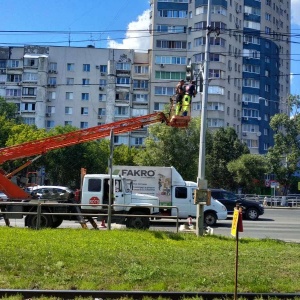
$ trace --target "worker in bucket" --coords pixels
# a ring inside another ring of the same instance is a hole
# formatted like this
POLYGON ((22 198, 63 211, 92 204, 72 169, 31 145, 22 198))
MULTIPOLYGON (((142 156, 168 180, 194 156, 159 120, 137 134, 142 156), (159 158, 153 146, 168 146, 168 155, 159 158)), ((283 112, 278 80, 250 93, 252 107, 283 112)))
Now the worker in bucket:
POLYGON ((190 110, 190 106, 192 98, 193 97, 195 97, 197 93, 196 89, 195 82, 194 80, 191 80, 189 84, 186 86, 185 90, 185 94, 182 101, 182 109, 183 111, 182 116, 186 116, 189 114, 190 110))
POLYGON ((178 115, 179 115, 182 109, 182 102, 185 91, 185 85, 184 87, 185 82, 182 78, 176 86, 176 110, 175 114, 178 115))

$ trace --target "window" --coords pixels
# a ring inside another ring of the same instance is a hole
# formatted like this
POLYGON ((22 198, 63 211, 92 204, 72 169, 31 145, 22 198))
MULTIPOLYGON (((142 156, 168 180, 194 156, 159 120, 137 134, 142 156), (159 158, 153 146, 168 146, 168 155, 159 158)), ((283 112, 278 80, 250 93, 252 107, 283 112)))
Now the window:
POLYGON ((82 85, 89 85, 90 81, 89 79, 83 78, 82 81, 82 85))
POLYGON ((50 62, 49 67, 49 71, 52 72, 57 72, 57 63, 55 62, 50 62))
POLYGON ((67 78, 66 83, 68 85, 74 85, 74 78, 67 78))
POLYGON ((186 57, 182 57, 168 56, 155 56, 155 64, 170 64, 181 65, 185 65, 187 64, 186 57))
POLYGON ((35 125, 35 118, 29 117, 22 117, 24 123, 28 125, 35 125))
POLYGON ((127 106, 118 106, 120 107, 115 107, 115 116, 128 116, 129 114, 129 107, 127 106))
POLYGON ((164 108, 166 104, 167 103, 164 103, 154 102, 154 111, 162 111, 164 108))
POLYGON ((56 86, 57 82, 56 81, 56 77, 49 77, 48 80, 48 85, 56 86))
POLYGON ((186 31, 186 27, 182 25, 176 25, 178 26, 172 25, 166 25, 158 24, 157 27, 157 32, 161 32, 176 33, 185 33, 186 31))
POLYGON ((74 63, 67 63, 67 71, 74 71, 74 63))
POLYGON ((33 58, 24 58, 24 66, 27 67, 35 67, 35 69, 38 65, 38 60, 33 58))
POLYGON ((68 126, 72 126, 72 121, 64 121, 64 125, 66 126, 70 125, 68 126))
POLYGON ((187 42, 185 41, 179 41, 173 40, 175 41, 165 40, 157 40, 156 42, 156 46, 157 48, 170 49, 186 49, 187 45, 187 42))
POLYGON ((46 123, 46 128, 50 129, 55 127, 55 122, 52 120, 47 120, 46 123))
POLYGON ((80 122, 80 128, 83 129, 88 128, 88 122, 80 122))
MULTIPOLYGON (((13 60, 8 60, 7 63, 7 68, 16 68, 21 67, 21 63, 20 60, 16 60, 12 59, 13 60)), ((2 68, 1 64, 0 67, 1 68, 2 68)), ((5 69, 5 66, 4 67, 5 69)))
POLYGON ((170 18, 187 18, 187 14, 188 14, 187 10, 174 10, 160 9, 162 10, 158 10, 158 13, 159 17, 170 18))
POLYGON ((20 111, 23 112, 35 112, 35 103, 21 103, 20 106, 20 111))
POLYGON ((140 137, 135 137, 137 138, 133 138, 133 144, 136 145, 143 145, 144 138, 140 137))
POLYGON ((107 83, 107 80, 105 79, 100 79, 99 81, 99 85, 103 87, 105 87, 107 83))
POLYGON ((21 95, 21 89, 17 89, 7 88, 6 91, 6 97, 20 97, 21 95))
POLYGON ((135 73, 140 74, 148 74, 149 72, 149 67, 147 66, 136 66, 134 67, 135 73))
POLYGON ((83 71, 86 72, 90 72, 90 64, 83 64, 83 71))
POLYGON ((219 86, 209 86, 208 89, 208 94, 215 94, 224 95, 224 88, 219 86))
POLYGON ((99 94, 99 101, 106 101, 106 94, 99 94))
POLYGON ((81 96, 81 100, 86 101, 90 100, 89 99, 89 93, 82 93, 81 96))
POLYGON ((48 98, 46 99, 51 100, 55 100, 56 98, 56 92, 52 91, 50 92, 48 92, 48 98))
POLYGON ((23 79, 24 83, 25 81, 29 82, 27 81, 32 82, 37 82, 38 78, 38 74, 36 73, 28 72, 24 72, 23 75, 23 79))
POLYGON ((148 80, 133 80, 133 89, 148 89, 148 80))
POLYGON ((100 65, 100 67, 99 68, 101 73, 107 73, 107 65, 100 65))
POLYGON ((106 114, 106 109, 104 108, 98 108, 98 115, 101 116, 105 116, 106 114))
POLYGON ((55 106, 47 106, 46 108, 46 112, 49 114, 55 113, 55 106))
POLYGON ((156 86, 155 89, 155 95, 162 95, 171 96, 175 94, 175 86, 174 88, 172 87, 166 87, 156 86))
POLYGON ((136 108, 132 109, 132 116, 136 117, 137 116, 143 116, 148 114, 148 110, 146 109, 134 109, 136 108))
POLYGON ((116 100, 129 100, 129 92, 117 92, 116 95, 116 100))
POLYGON ((129 85, 130 83, 130 78, 128 77, 117 77, 116 80, 116 84, 123 85, 129 85))
POLYGON ((65 114, 67 114, 71 115, 73 112, 73 111, 72 107, 65 107, 65 114))
POLYGON ((15 82, 17 83, 22 81, 22 75, 20 74, 8 74, 7 77, 7 81, 10 82, 15 82))
POLYGON ((116 70, 130 71, 131 69, 131 64, 129 63, 117 63, 116 66, 116 70))
POLYGON ((155 79, 172 80, 179 80, 183 78, 185 78, 186 74, 185 72, 177 72, 159 71, 155 71, 155 79))
POLYGON ((23 87, 22 91, 22 95, 27 96, 36 96, 36 88, 34 87, 23 87))
POLYGON ((81 115, 88 115, 88 107, 81 107, 81 115))
POLYGON ((73 92, 66 92, 66 100, 73 100, 73 92))
POLYGON ((148 102, 148 94, 133 94, 133 101, 142 102, 148 102))

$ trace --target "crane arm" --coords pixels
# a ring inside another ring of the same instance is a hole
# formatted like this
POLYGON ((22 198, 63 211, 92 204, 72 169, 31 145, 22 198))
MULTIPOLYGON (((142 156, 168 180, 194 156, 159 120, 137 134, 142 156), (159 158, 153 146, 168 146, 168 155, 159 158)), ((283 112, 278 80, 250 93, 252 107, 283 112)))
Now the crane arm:
POLYGON ((111 123, 71 132, 28 142, 0 149, 0 165, 7 161, 19 159, 36 155, 44 154, 51 150, 59 149, 65 147, 87 142, 110 136, 110 131, 113 130, 114 134, 120 134, 135 130, 157 122, 164 122, 169 123, 164 113, 158 112, 159 113, 154 113, 143 116, 126 119, 111 123))

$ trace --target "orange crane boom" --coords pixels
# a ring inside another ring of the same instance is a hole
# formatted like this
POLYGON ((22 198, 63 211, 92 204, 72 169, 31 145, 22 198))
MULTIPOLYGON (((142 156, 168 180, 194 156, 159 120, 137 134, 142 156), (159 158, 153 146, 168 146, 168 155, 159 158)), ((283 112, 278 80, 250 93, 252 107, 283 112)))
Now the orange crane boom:
MULTIPOLYGON (((111 129, 116 134, 120 134, 139 129, 151 124, 159 122, 163 122, 170 126, 178 127, 180 128, 187 127, 188 122, 190 121, 190 117, 172 117, 172 120, 168 119, 164 113, 160 112, 156 112, 148 115, 126 119, 85 129, 83 129, 67 133, 29 142, 0 149, 0 165, 7 161, 44 154, 51 150, 59 149, 65 147, 95 140, 110 136, 111 129)), ((4 171, 0 169, 0 190, 6 193, 9 198, 16 199, 25 199, 30 198, 30 195, 8 179, 4 171)))

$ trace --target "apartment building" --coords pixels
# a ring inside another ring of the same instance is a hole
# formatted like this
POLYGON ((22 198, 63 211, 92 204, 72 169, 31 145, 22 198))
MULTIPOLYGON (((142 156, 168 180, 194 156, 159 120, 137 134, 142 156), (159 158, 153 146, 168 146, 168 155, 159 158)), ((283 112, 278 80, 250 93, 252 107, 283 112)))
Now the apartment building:
MULTIPOLYGON (((286 0, 210 0, 210 15, 211 23, 207 24, 208 0, 151 0, 150 28, 151 36, 150 64, 151 68, 150 77, 151 84, 150 91, 153 100, 150 104, 150 110, 161 110, 174 92, 174 87, 181 78, 185 78, 186 65, 191 63, 195 69, 195 78, 198 78, 205 62, 205 44, 209 39, 210 47, 208 62, 209 66, 208 85, 207 126, 210 130, 229 126, 234 127, 239 137, 249 146, 250 152, 264 154, 273 143, 273 135, 269 125, 270 120, 273 115, 279 113, 289 113, 286 100, 290 93, 290 44, 289 40, 291 12, 291 2, 286 0), (210 28, 208 35, 207 30, 208 24, 210 28)), ((192 104, 192 116, 201 116, 201 108, 202 94, 198 93, 192 104)))
MULTIPOLYGON (((136 116, 148 114, 150 109, 149 84, 149 62, 147 53, 136 53, 132 50, 102 49, 97 49, 91 46, 85 48, 71 47, 59 47, 33 46, 0 48, 0 96, 17 105, 19 113, 26 124, 34 124, 39 128, 50 129, 58 125, 70 125, 80 128, 86 128, 136 116)), ((147 132, 145 128, 136 131, 114 137, 115 145, 124 144, 136 146, 142 145, 147 132)))

